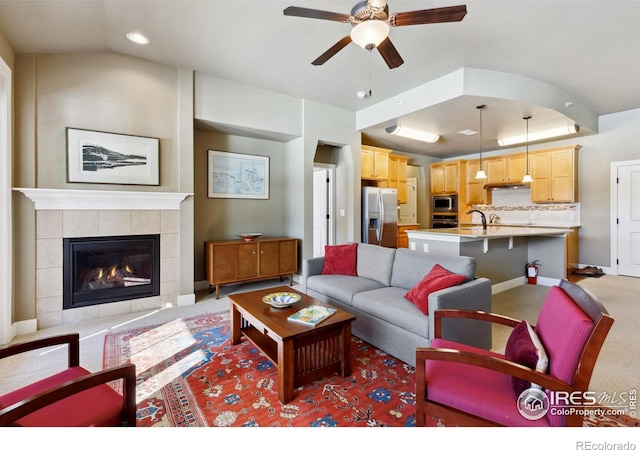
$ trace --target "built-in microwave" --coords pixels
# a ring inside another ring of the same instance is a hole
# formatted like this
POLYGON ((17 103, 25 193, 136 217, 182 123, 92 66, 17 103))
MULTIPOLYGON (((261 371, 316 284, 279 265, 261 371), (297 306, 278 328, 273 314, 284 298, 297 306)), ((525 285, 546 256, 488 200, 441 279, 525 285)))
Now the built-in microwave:
POLYGON ((432 195, 432 213, 445 212, 458 212, 458 200, 457 195, 453 194, 451 195, 432 195))

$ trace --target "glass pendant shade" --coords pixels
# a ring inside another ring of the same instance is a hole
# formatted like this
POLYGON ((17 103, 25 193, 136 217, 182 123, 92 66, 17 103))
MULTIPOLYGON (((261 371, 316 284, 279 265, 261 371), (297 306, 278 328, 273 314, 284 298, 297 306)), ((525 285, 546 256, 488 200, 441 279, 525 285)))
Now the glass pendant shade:
POLYGON ((479 169, 475 175, 475 179, 479 180, 488 178, 485 172, 482 167, 482 143, 483 139, 482 110, 486 109, 486 105, 480 105, 476 107, 480 112, 480 156, 479 160, 480 162, 479 169))
POLYGON ((351 31, 350 35, 353 42, 365 49, 370 50, 376 47, 388 37, 389 33, 389 26, 386 22, 379 20, 368 20, 355 25, 351 31))
POLYGON ((475 176, 475 179, 487 179, 487 176, 484 170, 480 169, 481 170, 478 170, 475 176))
POLYGON ((526 116, 522 118, 527 121, 526 122, 526 173, 523 177, 522 179, 522 183, 529 183, 533 182, 533 178, 532 177, 529 173, 529 158, 528 154, 529 148, 529 120, 532 116, 526 116))

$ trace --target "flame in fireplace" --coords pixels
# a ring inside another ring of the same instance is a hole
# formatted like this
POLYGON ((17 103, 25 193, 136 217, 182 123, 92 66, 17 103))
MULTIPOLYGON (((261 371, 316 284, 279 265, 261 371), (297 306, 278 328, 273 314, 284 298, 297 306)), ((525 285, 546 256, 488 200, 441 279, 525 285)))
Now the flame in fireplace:
POLYGON ((142 275, 136 275, 135 272, 129 264, 119 265, 116 264, 109 267, 99 267, 90 272, 85 278, 83 283, 85 287, 91 290, 144 285, 151 283, 151 279, 142 275))

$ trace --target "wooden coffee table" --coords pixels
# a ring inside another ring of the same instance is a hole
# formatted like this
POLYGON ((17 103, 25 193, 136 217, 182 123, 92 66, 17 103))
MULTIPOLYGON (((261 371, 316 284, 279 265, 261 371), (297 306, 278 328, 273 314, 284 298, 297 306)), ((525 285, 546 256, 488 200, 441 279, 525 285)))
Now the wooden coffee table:
POLYGON ((283 403, 288 403, 295 398, 295 388, 338 372, 343 378, 351 374, 351 322, 355 320, 355 316, 286 286, 271 288, 237 294, 229 295, 231 303, 231 345, 240 344, 242 334, 262 351, 269 360, 278 367, 278 398, 283 403), (312 304, 318 304, 337 309, 335 313, 315 326, 293 323, 286 318, 296 311, 312 304), (263 296, 276 292, 295 292, 303 298, 293 306, 285 308, 275 308, 262 301, 263 296))

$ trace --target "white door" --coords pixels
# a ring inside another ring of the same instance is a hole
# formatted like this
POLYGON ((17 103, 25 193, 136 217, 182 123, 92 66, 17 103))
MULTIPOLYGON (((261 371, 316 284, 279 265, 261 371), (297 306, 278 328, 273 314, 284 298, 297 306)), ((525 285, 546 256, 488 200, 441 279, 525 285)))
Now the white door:
POLYGON ((321 164, 317 164, 314 168, 313 209, 313 256, 324 256, 324 246, 333 244, 333 229, 334 225, 333 212, 333 192, 334 170, 333 166, 321 164))
POLYGON ((617 222, 617 231, 618 239, 617 243, 618 255, 618 275, 640 277, 640 164, 636 165, 624 165, 618 167, 617 222))
POLYGON ((409 177, 407 180, 407 204, 399 204, 399 223, 403 223, 412 224, 417 223, 417 177, 409 177))

